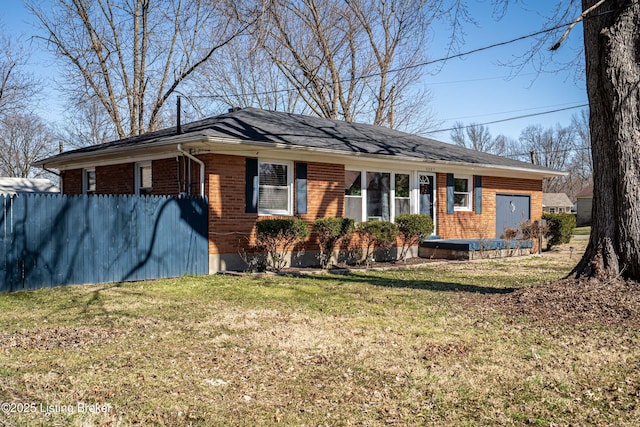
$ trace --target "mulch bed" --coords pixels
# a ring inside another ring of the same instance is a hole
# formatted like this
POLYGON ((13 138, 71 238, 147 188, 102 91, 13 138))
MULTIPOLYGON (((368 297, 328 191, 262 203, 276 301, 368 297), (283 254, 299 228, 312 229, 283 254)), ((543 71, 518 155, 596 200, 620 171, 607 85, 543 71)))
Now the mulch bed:
POLYGON ((619 279, 603 282, 593 279, 565 279, 557 282, 520 289, 506 294, 482 295, 468 295, 463 298, 465 303, 483 311, 495 311, 514 316, 524 316, 535 321, 547 324, 599 325, 640 328, 640 283, 619 279))

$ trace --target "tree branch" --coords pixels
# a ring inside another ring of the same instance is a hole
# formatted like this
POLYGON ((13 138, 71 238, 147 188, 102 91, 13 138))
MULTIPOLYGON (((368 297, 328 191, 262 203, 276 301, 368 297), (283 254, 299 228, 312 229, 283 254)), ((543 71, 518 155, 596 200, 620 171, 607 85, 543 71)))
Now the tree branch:
POLYGON ((604 3, 607 0, 600 0, 592 6, 581 13, 569 26, 560 38, 554 45, 549 48, 549 50, 554 51, 558 49, 574 27, 586 17, 590 13, 595 9, 604 3))

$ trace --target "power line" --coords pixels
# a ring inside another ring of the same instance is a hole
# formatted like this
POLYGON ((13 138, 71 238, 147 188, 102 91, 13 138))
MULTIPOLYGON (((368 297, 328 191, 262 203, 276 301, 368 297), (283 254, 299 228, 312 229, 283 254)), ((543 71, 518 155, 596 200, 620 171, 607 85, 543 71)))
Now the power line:
MULTIPOLYGON (((568 107, 541 112, 524 115, 516 116, 498 120, 464 126, 459 127, 463 129, 469 128, 474 126, 495 124, 498 123, 532 117, 549 114, 568 110, 586 107, 590 104, 583 104, 575 106, 568 107)), ((444 132, 449 131, 456 129, 456 126, 451 128, 441 129, 425 132, 428 134, 444 132)))
POLYGON ((569 105, 574 105, 575 103, 581 101, 572 101, 574 102, 569 102, 557 104, 535 107, 513 110, 476 115, 470 116, 465 116, 454 118, 450 118, 442 119, 442 122, 447 122, 478 117, 494 116, 507 114, 516 113, 527 111, 538 110, 547 108, 558 107, 569 105))
MULTIPOLYGON (((412 69, 423 67, 441 62, 445 62, 449 60, 463 57, 487 50, 503 46, 555 31, 568 26, 572 23, 564 23, 553 27, 528 34, 500 42, 452 55, 432 60, 388 70, 387 73, 396 73, 412 69)), ((226 96, 228 97, 237 97, 276 94, 296 91, 299 89, 293 88, 256 92, 248 92, 237 94, 232 94, 226 96)), ((347 83, 353 81, 361 80, 381 76, 383 72, 375 72, 348 79, 343 79, 338 82, 343 83, 347 83)), ((223 98, 223 95, 196 95, 191 98, 223 98)))

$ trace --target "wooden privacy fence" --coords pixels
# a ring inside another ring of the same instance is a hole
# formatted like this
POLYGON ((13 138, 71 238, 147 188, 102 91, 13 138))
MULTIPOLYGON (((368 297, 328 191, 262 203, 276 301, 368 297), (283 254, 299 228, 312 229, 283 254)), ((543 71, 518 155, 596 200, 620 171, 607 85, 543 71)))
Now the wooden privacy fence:
POLYGON ((207 201, 201 198, 146 197, 128 196, 74 196, 33 194, 35 195, 0 196, 0 292, 75 284, 103 283, 174 277, 190 274, 208 274, 207 201))

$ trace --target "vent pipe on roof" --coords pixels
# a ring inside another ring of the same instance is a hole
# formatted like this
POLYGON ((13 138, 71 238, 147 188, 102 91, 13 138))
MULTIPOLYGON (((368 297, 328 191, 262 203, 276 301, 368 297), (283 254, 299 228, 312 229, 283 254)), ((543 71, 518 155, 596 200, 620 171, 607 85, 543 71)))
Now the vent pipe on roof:
POLYGON ((177 134, 182 134, 181 121, 181 96, 177 96, 177 103, 176 120, 177 124, 176 126, 176 130, 177 134))
POLYGON ((531 150, 530 153, 531 162, 533 165, 537 165, 537 160, 536 155, 534 150, 531 150))
POLYGON ((228 109, 228 113, 231 113, 236 112, 241 110, 242 108, 238 106, 234 106, 236 107, 232 107, 228 109))

